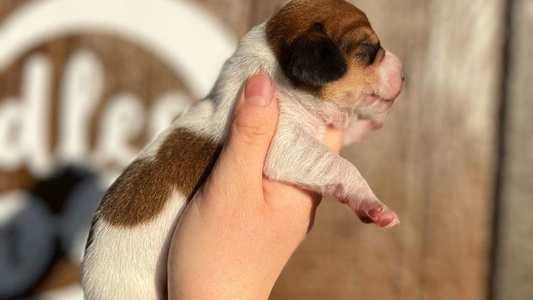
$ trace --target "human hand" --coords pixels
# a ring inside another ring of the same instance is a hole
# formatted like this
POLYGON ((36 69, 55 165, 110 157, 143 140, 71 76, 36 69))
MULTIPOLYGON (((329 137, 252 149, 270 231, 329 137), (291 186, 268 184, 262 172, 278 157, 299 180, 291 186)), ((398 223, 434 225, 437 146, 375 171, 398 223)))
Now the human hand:
MULTIPOLYGON (((275 132, 278 118, 278 105, 271 82, 266 76, 258 75, 249 80, 236 106, 228 138, 210 175, 188 205, 174 233, 171 245, 168 263, 168 290, 170 299, 267 299, 276 280, 291 256, 310 230, 321 196, 287 184, 272 181, 263 177, 263 166, 270 142, 275 132)), ((342 145, 343 132, 330 129, 324 139, 324 143, 338 153, 342 145)))

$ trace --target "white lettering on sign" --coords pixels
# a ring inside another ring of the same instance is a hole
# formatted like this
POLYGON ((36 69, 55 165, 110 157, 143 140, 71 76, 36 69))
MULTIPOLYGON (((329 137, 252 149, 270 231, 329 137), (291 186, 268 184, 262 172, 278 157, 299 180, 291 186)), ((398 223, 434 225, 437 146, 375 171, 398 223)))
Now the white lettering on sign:
POLYGON ((99 162, 103 164, 108 163, 117 163, 120 165, 128 165, 138 152, 138 149, 132 148, 129 144, 132 139, 140 134, 144 126, 144 109, 139 98, 131 94, 121 94, 112 99, 108 105, 108 109, 103 113, 99 140, 96 154, 94 158, 100 160, 99 162))
POLYGON ((143 129, 147 126, 151 138, 169 125, 172 120, 191 104, 191 100, 186 96, 177 92, 165 94, 156 99, 151 112, 147 114, 151 120, 144 120, 146 114, 142 99, 132 94, 124 93, 113 96, 106 104, 97 128, 98 134, 96 149, 92 151, 89 145, 90 133, 90 123, 101 98, 105 76, 100 62, 96 56, 86 50, 81 50, 72 54, 68 62, 62 84, 59 117, 58 147, 54 153, 50 153, 50 87, 51 70, 49 60, 41 55, 31 56, 24 65, 23 74, 22 101, 12 98, 8 98, 0 101, 0 170, 15 171, 26 165, 34 175, 43 176, 53 171, 54 166, 71 164, 86 165, 92 168, 97 167, 99 171, 112 173, 106 174, 107 180, 117 176, 104 167, 110 163, 120 166, 127 166, 140 150, 131 146, 131 141, 142 134, 143 129))
POLYGON ((149 129, 150 131, 150 136, 155 136, 164 129, 171 123, 173 119, 181 113, 185 111, 188 106, 188 97, 182 93, 178 92, 174 92, 162 95, 159 99, 154 105, 150 119, 149 129))
POLYGON ((21 138, 20 129, 22 126, 23 108, 17 99, 11 97, 0 101, 0 168, 8 171, 18 169, 23 162, 23 153, 20 151, 21 147, 21 138))
POLYGON ((22 127, 22 134, 23 140, 21 152, 25 152, 25 159, 29 161, 30 170, 35 174, 43 174, 51 167, 50 156, 47 149, 51 146, 49 144, 50 108, 51 86, 50 81, 51 66, 49 61, 40 55, 35 55, 30 58, 24 66, 22 82, 22 98, 25 105, 25 115, 22 127))
MULTIPOLYGON (((51 39, 70 34, 81 34, 85 32, 102 31, 114 34, 139 44, 157 55, 200 97, 208 92, 215 80, 223 61, 230 56, 235 46, 235 39, 215 20, 189 1, 163 0, 43 0, 30 2, 14 12, 4 20, 0 29, 0 70, 4 69, 17 58, 34 47, 51 39)), ((133 158, 136 151, 128 146, 129 139, 145 125, 139 112, 140 100, 131 95, 126 97, 130 100, 114 99, 105 112, 100 125, 102 135, 98 137, 97 154, 89 154, 89 123, 100 98, 106 76, 100 62, 94 54, 82 50, 72 55, 69 59, 61 85, 59 146, 55 154, 50 152, 50 95, 52 72, 48 59, 41 55, 32 56, 24 63, 21 100, 10 97, 0 100, 0 170, 14 171, 27 164, 31 172, 39 177, 49 173, 56 163, 87 163, 101 165, 111 160, 124 164, 133 158), (128 127, 119 120, 133 114, 137 116, 137 122, 128 122, 128 127)), ((155 104, 149 121, 149 133, 154 135, 167 125, 172 118, 190 104, 190 100, 179 92, 163 95, 155 104)))
POLYGON ((72 55, 67 64, 63 79, 60 103, 60 120, 61 124, 59 128, 60 132, 59 136, 58 157, 65 162, 85 162, 88 156, 89 144, 89 122, 94 113, 104 86, 104 73, 103 68, 97 57, 88 51, 78 51, 72 55))
MULTIPOLYGON (((71 164, 84 166, 97 172, 107 183, 117 175, 108 167, 109 163, 124 165, 133 159, 138 149, 132 148, 131 142, 147 129, 149 136, 154 136, 170 123, 172 119, 191 104, 191 98, 177 91, 162 95, 153 101, 147 111, 143 100, 127 91, 120 91, 106 99, 102 99, 106 79, 101 61, 94 53, 82 49, 68 55, 65 70, 53 70, 51 60, 42 54, 34 54, 24 61, 21 78, 20 95, 4 95, 0 102, 0 171, 16 171, 26 166, 36 178, 44 178, 62 166, 71 164), (94 118, 102 103, 105 103, 96 125, 96 144, 92 149, 90 141, 94 118), (59 108, 52 106, 52 86, 59 83, 59 108), (58 115, 58 132, 52 132, 51 116, 58 115), (60 83, 52 82, 53 75, 63 71, 60 83), (54 133, 57 138, 57 147, 53 148, 50 138, 54 133)), ((173 71, 199 99, 206 94, 214 83, 223 63, 235 50, 236 40, 223 25, 191 1, 181 0, 33 0, 21 5, 0 22, 0 72, 25 54, 50 40, 72 35, 99 32, 125 39, 154 54, 173 71)), ((22 191, 0 195, 0 235, 22 240, 26 244, 0 243, 0 298, 25 293, 46 271, 44 267, 52 261, 57 237, 60 241, 62 250, 74 263, 79 263, 90 222, 90 212, 94 210, 102 190, 95 187, 100 183, 84 182, 70 195, 60 216, 53 215, 43 204, 42 199, 37 199, 22 191), (21 265, 12 265, 12 254, 29 259, 21 265), (8 206, 14 203, 21 209, 7 210, 8 206)), ((58 299, 69 296, 60 291, 46 295, 43 299, 58 299)), ((78 286, 67 291, 77 296, 67 299, 81 299, 82 295, 78 286)))
POLYGON ((88 32, 105 32, 130 40, 155 54, 186 82, 197 96, 202 97, 209 91, 216 79, 223 63, 235 51, 236 39, 225 28, 225 26, 190 1, 177 0, 36 0, 30 2, 14 12, 3 22, 0 31, 0 70, 4 69, 21 55, 34 47, 54 38, 71 34, 82 34, 88 32))
POLYGON ((40 175, 51 167, 50 163, 48 134, 50 102, 50 62, 40 55, 34 55, 26 62, 23 69, 22 84, 22 101, 18 101, 13 98, 5 99, 0 107, 0 146, 0 168, 10 171, 21 167, 22 161, 27 161, 31 171, 35 174, 40 175))

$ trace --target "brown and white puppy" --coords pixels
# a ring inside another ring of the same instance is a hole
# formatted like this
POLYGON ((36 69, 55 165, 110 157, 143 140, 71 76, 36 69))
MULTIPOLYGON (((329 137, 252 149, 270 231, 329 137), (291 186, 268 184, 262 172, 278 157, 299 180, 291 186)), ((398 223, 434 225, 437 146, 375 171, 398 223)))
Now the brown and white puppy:
POLYGON ((187 202, 206 178, 224 142, 232 109, 246 79, 254 74, 262 72, 270 75, 275 85, 280 111, 277 131, 272 141, 264 169, 265 176, 275 180, 291 183, 306 189, 330 195, 350 206, 362 221, 384 227, 395 226, 398 222, 397 215, 378 200, 358 171, 352 164, 332 152, 319 142, 327 126, 346 128, 357 121, 366 122, 366 127, 381 123, 402 88, 402 65, 395 56, 382 48, 364 13, 350 4, 341 0, 294 0, 288 4, 269 21, 254 28, 244 37, 234 55, 227 61, 213 90, 207 97, 192 107, 146 148, 115 182, 104 197, 95 215, 91 235, 87 246, 83 268, 83 285, 86 299, 166 299, 166 270, 168 246, 175 226, 187 202))

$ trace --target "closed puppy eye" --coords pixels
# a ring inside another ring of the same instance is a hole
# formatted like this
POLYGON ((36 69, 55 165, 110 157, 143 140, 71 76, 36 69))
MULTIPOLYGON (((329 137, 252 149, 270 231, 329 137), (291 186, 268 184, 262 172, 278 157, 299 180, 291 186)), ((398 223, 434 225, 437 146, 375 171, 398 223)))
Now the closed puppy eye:
POLYGON ((323 33, 327 32, 326 31, 325 27, 323 23, 318 22, 313 24, 313 29, 319 32, 323 33))
POLYGON ((379 43, 375 45, 367 41, 363 41, 365 42, 360 43, 357 51, 357 56, 364 64, 368 65, 373 64, 379 51, 380 47, 379 43))

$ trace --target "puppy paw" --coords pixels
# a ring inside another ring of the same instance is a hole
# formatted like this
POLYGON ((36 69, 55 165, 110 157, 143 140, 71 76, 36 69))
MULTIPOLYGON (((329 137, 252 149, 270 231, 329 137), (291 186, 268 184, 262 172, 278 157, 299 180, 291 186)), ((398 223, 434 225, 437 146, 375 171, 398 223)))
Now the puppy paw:
POLYGON ((354 211, 363 223, 369 224, 373 223, 380 227, 385 228, 390 228, 400 224, 399 220, 395 212, 394 212, 382 203, 377 200, 364 200, 359 203, 354 211))

